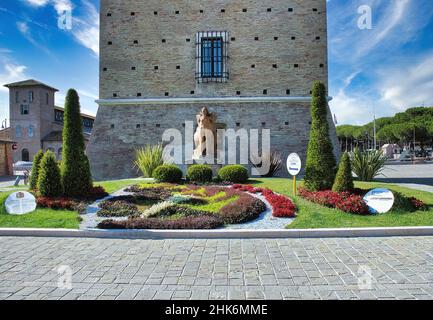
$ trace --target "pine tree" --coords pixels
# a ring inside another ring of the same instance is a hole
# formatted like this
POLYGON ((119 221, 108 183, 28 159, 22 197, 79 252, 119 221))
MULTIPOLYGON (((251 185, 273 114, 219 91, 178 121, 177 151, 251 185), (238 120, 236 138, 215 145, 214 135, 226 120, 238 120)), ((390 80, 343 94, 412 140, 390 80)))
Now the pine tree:
POLYGON ((33 164, 30 177, 29 186, 30 190, 34 191, 37 189, 38 179, 40 168, 40 164, 44 154, 42 150, 40 150, 35 156, 33 160, 33 164))
POLYGON ((62 161, 62 165, 61 169, 62 179, 65 195, 73 197, 86 195, 92 187, 92 180, 90 170, 89 162, 85 153, 85 144, 83 134, 83 128, 80 110, 79 96, 75 90, 70 89, 67 94, 64 115, 62 161))
POLYGON ((353 191, 354 187, 353 177, 352 174, 351 161, 348 153, 346 152, 345 152, 342 157, 340 161, 339 167, 335 181, 332 190, 335 192, 345 192, 345 191, 349 192, 353 191))
POLYGON ((38 191, 41 196, 48 197, 57 197, 62 195, 62 191, 61 176, 59 167, 54 153, 48 150, 44 155, 41 161, 37 186, 38 191))
POLYGON ((336 162, 329 134, 328 114, 328 109, 326 89, 323 83, 317 81, 313 84, 311 114, 312 112, 312 124, 307 152, 306 171, 304 180, 306 188, 312 191, 325 190, 331 189, 334 181, 336 170, 336 162))

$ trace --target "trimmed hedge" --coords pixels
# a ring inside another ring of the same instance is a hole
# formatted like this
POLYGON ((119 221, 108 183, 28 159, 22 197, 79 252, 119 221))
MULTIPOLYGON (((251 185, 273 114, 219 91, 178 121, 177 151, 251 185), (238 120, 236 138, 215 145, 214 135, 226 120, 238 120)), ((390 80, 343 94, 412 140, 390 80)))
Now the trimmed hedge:
POLYGON ((153 173, 153 178, 157 180, 158 182, 177 183, 181 182, 183 175, 182 171, 176 166, 174 165, 163 165, 156 168, 153 173))
POLYGON ((311 108, 312 118, 312 122, 308 146, 307 153, 307 158, 305 170, 304 184, 307 189, 311 191, 315 191, 328 190, 332 188, 335 179, 336 171, 336 160, 333 151, 333 146, 329 134, 328 111, 328 106, 326 88, 323 83, 316 81, 313 86, 312 95, 312 104, 311 108))
POLYGON ((188 168, 187 174, 187 178, 191 181, 204 183, 211 182, 213 177, 213 172, 211 167, 207 165, 203 165, 197 164, 199 165, 193 165, 188 168))
POLYGON ((61 196, 63 192, 62 187, 60 169, 58 166, 56 158, 53 152, 47 151, 44 155, 41 161, 37 187, 39 194, 44 197, 57 197, 61 196))
POLYGON ((248 171, 244 166, 240 165, 229 165, 220 169, 218 173, 219 177, 222 181, 225 181, 233 183, 244 183, 248 181, 249 177, 248 171))
POLYGON ((351 161, 348 153, 346 152, 345 152, 342 157, 340 162, 339 167, 335 181, 332 190, 335 192, 343 192, 345 191, 350 192, 354 190, 354 185, 352 173, 351 161))
POLYGON ((82 118, 80 112, 80 105, 78 93, 74 90, 70 89, 67 94, 65 104, 63 132, 63 142, 61 171, 62 183, 65 195, 72 197, 78 197, 87 195, 93 186, 89 162, 85 152, 85 144, 83 132, 82 118))
POLYGON ((37 189, 37 186, 40 168, 40 164, 42 159, 44 155, 44 153, 41 149, 35 156, 33 160, 33 164, 30 177, 29 188, 34 191, 37 189))

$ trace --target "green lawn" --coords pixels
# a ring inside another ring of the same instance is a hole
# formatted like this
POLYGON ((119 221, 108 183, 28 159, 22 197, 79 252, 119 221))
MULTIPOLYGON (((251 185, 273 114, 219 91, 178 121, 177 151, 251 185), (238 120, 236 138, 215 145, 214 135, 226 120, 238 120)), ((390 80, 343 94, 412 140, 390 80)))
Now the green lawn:
POLYGON ((78 213, 73 211, 42 209, 38 209, 34 212, 24 215, 19 216, 17 215, 9 215, 6 210, 4 203, 6 199, 12 192, 2 192, 0 195, 0 228, 54 228, 77 229, 79 226, 78 213))
MULTIPOLYGON (((367 216, 363 216, 353 215, 314 204, 299 197, 294 197, 292 191, 292 179, 271 178, 273 179, 254 179, 250 183, 257 186, 269 188, 278 193, 285 194, 292 198, 298 207, 298 216, 295 220, 288 228, 297 229, 330 228, 357 227, 383 227, 406 226, 433 226, 433 194, 384 183, 370 183, 356 182, 356 187, 368 189, 383 187, 396 191, 408 196, 413 196, 425 202, 430 207, 429 211, 420 211, 412 213, 394 211, 383 215, 367 216)), ((20 216, 8 215, 4 206, 4 202, 11 192, 0 193, 0 227, 7 228, 21 227, 22 228, 66 228, 75 229, 79 228, 78 214, 72 211, 68 211, 44 209, 38 209, 34 212, 26 215, 20 216)), ((130 179, 95 183, 95 185, 101 185, 110 193, 111 193, 128 186, 145 182, 145 180, 130 179)), ((215 203, 209 203, 207 208, 202 209, 214 210, 215 203)), ((302 187, 302 181, 297 185, 302 187)))
MULTIPOLYGON (((356 182, 356 187, 367 189, 371 189, 381 187, 387 188, 393 191, 397 191, 408 196, 413 196, 425 202, 430 207, 429 211, 420 211, 412 213, 400 212, 393 211, 383 215, 362 216, 349 214, 338 210, 328 208, 312 203, 301 198, 293 196, 292 187, 292 180, 274 178, 272 179, 259 179, 252 181, 254 185, 271 189, 279 193, 287 195, 292 198, 298 207, 298 216, 295 220, 288 228, 293 229, 335 228, 356 227, 386 227, 409 226, 433 226, 433 194, 431 193, 414 190, 398 186, 382 183, 372 183, 356 182)), ((302 181, 297 185, 302 187, 302 181)))

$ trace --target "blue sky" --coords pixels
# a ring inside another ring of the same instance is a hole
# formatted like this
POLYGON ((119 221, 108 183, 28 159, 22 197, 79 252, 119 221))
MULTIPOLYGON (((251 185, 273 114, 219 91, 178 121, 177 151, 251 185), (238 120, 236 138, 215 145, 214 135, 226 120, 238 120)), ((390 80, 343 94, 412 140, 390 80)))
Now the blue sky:
MULTIPOLYGON (((330 94, 333 98, 330 105, 340 124, 362 124, 371 120, 375 113, 378 117, 387 116, 414 106, 433 105, 433 0, 328 0, 329 66, 329 76, 330 94), (370 6, 372 14, 372 28, 361 30, 358 26, 359 15, 358 8, 363 5, 370 6)), ((56 105, 63 105, 65 93, 69 87, 79 90, 83 112, 95 114, 98 108, 94 101, 98 95, 98 58, 99 0, 0 0, 0 85, 33 77, 59 89, 56 98, 56 105), (58 16, 66 9, 71 9, 73 13, 72 30, 60 30, 57 25, 58 16)), ((0 87, 0 119, 8 118, 8 96, 6 88, 0 87)))

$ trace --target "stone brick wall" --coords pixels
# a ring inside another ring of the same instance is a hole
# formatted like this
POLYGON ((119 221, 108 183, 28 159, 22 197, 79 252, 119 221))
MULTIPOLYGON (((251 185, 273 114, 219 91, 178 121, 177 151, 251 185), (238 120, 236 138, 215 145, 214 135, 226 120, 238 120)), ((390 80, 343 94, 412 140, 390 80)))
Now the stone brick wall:
POLYGON ((240 96, 256 96, 263 95, 263 89, 271 96, 284 96, 288 94, 296 96, 309 96, 313 80, 319 80, 327 83, 327 45, 326 0, 293 0, 289 1, 231 0, 202 1, 192 0, 145 1, 129 0, 106 0, 101 2, 100 65, 100 97, 106 99, 115 95, 119 98, 135 98, 139 92, 142 97, 169 97, 233 96, 240 92, 240 96), (198 31, 228 31, 228 69, 230 76, 228 83, 208 84, 200 84, 195 80, 196 64, 196 51, 195 38, 198 31))
MULTIPOLYGON (((93 177, 97 180, 102 180, 133 177, 139 174, 133 167, 135 149, 150 144, 155 144, 162 141, 163 132, 167 129, 174 128, 182 132, 185 140, 185 135, 183 125, 186 121, 194 121, 195 127, 195 116, 200 110, 201 104, 164 105, 150 106, 146 105, 126 106, 100 107, 91 140, 91 146, 86 150, 91 161, 93 177)), ((271 150, 280 152, 284 161, 291 152, 298 152, 305 161, 311 119, 309 103, 238 103, 227 105, 216 104, 208 106, 209 111, 217 114, 217 122, 235 130, 242 128, 249 129, 271 129, 271 150)), ((336 143, 334 126, 332 127, 331 135, 336 143)), ((285 169, 279 175, 287 176, 285 169)))
MULTIPOLYGON (((328 85, 326 0, 298 0, 272 1, 244 0, 235 1, 223 0, 208 1, 186 0, 150 1, 128 0, 101 0, 100 65, 100 104, 88 151, 93 176, 97 180, 125 178, 139 175, 133 167, 135 150, 146 145, 161 142, 164 130, 171 128, 182 130, 184 121, 195 121, 196 115, 204 105, 217 114, 218 121, 228 129, 271 129, 271 149, 280 152, 284 160, 291 152, 298 152, 305 162, 311 119, 309 97, 313 81, 319 80, 328 85), (230 75, 226 83, 198 83, 196 79, 196 34, 203 31, 226 31, 228 35, 228 70, 230 75), (252 99, 254 101, 227 101, 222 98, 252 99), (199 98, 216 98, 210 103, 201 103, 199 98), (158 103, 150 104, 148 99, 154 99, 158 103), (178 98, 188 99, 181 103, 178 98)), ((331 114, 329 114, 330 132, 333 142, 338 145, 331 114)), ((287 176, 286 170, 282 170, 280 175, 287 176)))

